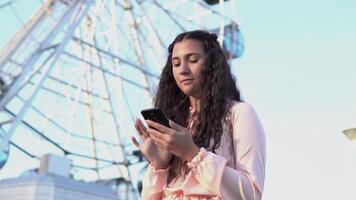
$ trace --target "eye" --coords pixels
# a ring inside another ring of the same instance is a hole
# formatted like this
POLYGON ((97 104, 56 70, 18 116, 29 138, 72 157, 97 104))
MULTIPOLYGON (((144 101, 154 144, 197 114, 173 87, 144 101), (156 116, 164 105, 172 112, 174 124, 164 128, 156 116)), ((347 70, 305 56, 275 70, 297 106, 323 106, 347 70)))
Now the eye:
POLYGON ((174 67, 178 67, 180 64, 181 63, 177 61, 173 61, 172 64, 174 67))
POLYGON ((195 56, 190 56, 188 60, 189 62, 194 63, 198 62, 199 61, 199 57, 195 56))

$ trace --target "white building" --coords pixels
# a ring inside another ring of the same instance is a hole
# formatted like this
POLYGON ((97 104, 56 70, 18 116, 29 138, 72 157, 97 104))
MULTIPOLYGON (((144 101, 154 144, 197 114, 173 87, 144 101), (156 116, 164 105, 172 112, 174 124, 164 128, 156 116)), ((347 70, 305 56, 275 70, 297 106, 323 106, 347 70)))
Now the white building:
POLYGON ((49 174, 40 175, 38 174, 34 174, 30 176, 8 179, 0 181, 0 199, 3 200, 117 200, 116 193, 108 186, 102 185, 94 183, 88 183, 74 180, 70 178, 49 174))

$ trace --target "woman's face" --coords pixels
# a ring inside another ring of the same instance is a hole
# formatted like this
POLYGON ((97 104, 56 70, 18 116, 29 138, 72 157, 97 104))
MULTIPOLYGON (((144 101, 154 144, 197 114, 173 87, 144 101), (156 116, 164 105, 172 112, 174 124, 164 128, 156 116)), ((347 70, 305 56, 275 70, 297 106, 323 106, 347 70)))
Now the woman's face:
POLYGON ((192 39, 184 39, 184 40, 175 44, 173 49, 172 56, 172 68, 175 81, 178 86, 183 93, 189 96, 193 96, 197 98, 200 96, 201 73, 205 63, 205 53, 202 45, 200 41, 192 39))

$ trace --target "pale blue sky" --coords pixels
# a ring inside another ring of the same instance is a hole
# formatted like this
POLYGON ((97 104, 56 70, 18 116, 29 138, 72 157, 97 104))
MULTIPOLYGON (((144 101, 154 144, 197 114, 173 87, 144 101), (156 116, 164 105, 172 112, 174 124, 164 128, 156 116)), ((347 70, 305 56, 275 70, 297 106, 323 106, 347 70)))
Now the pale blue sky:
MULTIPOLYGON (((255 107, 264 125, 267 138, 267 162, 264 200, 277 200, 284 199, 293 200, 308 199, 313 200, 317 199, 330 200, 336 199, 351 200, 356 198, 355 186, 356 182, 356 142, 351 142, 342 134, 342 130, 356 126, 356 2, 351 0, 314 0, 284 1, 280 0, 264 1, 237 1, 238 19, 245 41, 245 51, 241 59, 232 63, 245 99, 255 107)), ((8 21, 3 18, 0 22, 0 27, 7 27, 18 22, 8 21)), ((0 46, 5 42, 0 39, 0 46)), ((2 34, 1 39, 8 37, 2 34)))
POLYGON ((356 142, 351 142, 342 134, 342 130, 356 126, 356 2, 350 0, 332 1, 289 1, 275 0, 262 2, 250 1, 238 1, 238 8, 239 20, 246 43, 245 55, 233 66, 236 72, 246 100, 254 105, 262 120, 266 131, 267 139, 267 173, 264 200, 283 199, 355 199, 356 171, 356 142))

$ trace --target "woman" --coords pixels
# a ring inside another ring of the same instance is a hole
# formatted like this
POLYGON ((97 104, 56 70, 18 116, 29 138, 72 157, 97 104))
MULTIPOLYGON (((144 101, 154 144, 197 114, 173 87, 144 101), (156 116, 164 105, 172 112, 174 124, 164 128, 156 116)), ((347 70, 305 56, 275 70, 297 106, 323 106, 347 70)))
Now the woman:
POLYGON ((137 120, 135 126, 143 142, 141 145, 133 138, 134 143, 146 157, 150 164, 144 177, 142 196, 142 200, 165 199, 222 199, 226 200, 241 199, 261 199, 263 189, 265 170, 265 141, 263 129, 253 108, 248 103, 243 103, 241 99, 224 52, 217 41, 217 36, 200 30, 179 34, 168 49, 169 53, 166 64, 162 72, 158 90, 155 100, 155 107, 163 109, 170 119, 170 127, 147 120, 148 128, 144 126, 141 121, 137 120))

